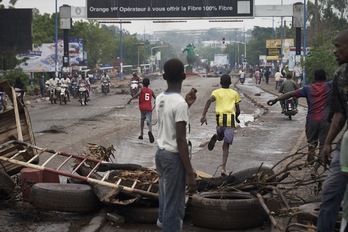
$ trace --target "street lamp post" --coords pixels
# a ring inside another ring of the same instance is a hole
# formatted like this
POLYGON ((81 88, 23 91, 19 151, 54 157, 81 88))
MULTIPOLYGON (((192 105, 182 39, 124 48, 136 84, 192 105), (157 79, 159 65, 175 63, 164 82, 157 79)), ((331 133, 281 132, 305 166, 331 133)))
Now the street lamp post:
POLYGON ((55 74, 57 78, 58 76, 58 5, 57 1, 59 0, 55 0, 55 74))
POLYGON ((144 46, 146 44, 144 43, 135 43, 132 45, 136 45, 137 46, 138 60, 138 65, 137 67, 139 70, 140 64, 139 49, 140 46, 144 46))
MULTIPOLYGON (((236 41, 230 41, 228 42, 234 43, 243 44, 244 46, 244 55, 243 53, 244 56, 244 60, 246 57, 246 42, 236 41)), ((242 62, 244 61, 243 59, 242 62)), ((238 48, 239 50, 239 47, 238 48)))
POLYGON ((306 0, 304 0, 304 17, 303 34, 303 64, 304 62, 303 69, 303 85, 304 85, 308 84, 306 82, 305 63, 306 57, 306 49, 307 51, 306 44, 306 34, 307 26, 306 28, 307 21, 306 12, 307 14, 306 10, 307 12, 306 5, 306 0))
POLYGON ((122 29, 123 31, 122 26, 122 22, 120 22, 120 68, 119 79, 122 80, 123 80, 123 38, 122 29))

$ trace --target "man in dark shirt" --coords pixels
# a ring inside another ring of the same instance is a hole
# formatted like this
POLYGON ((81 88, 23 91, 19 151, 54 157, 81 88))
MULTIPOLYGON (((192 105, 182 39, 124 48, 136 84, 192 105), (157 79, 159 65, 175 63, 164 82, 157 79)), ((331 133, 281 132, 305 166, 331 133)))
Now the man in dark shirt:
POLYGON ((334 231, 335 226, 338 214, 346 187, 347 179, 341 172, 340 165, 340 147, 338 144, 335 151, 332 150, 332 143, 347 122, 347 108, 348 95, 348 30, 340 31, 335 39, 334 44, 335 47, 333 52, 339 65, 340 65, 334 74, 333 85, 331 100, 331 108, 330 110, 333 115, 331 119, 331 124, 322 152, 322 156, 324 160, 331 160, 328 175, 323 185, 322 197, 322 201, 317 222, 317 232, 323 232, 334 231))
MULTIPOLYGON (((326 83, 326 75, 324 69, 319 69, 315 70, 314 79, 314 83, 310 85, 307 85, 300 89, 293 91, 287 93, 279 97, 274 99, 267 102, 268 105, 274 105, 278 101, 287 99, 291 97, 298 97, 296 98, 305 97, 307 100, 307 104, 308 108, 306 122, 306 133, 308 145, 308 155, 307 159, 310 164, 314 161, 316 147, 317 147, 319 141, 319 147, 322 148, 324 144, 328 131, 330 127, 330 123, 327 120, 329 114, 330 108, 330 98, 332 90, 332 81, 326 83)), ((315 168, 319 168, 318 164, 316 164, 315 168)))

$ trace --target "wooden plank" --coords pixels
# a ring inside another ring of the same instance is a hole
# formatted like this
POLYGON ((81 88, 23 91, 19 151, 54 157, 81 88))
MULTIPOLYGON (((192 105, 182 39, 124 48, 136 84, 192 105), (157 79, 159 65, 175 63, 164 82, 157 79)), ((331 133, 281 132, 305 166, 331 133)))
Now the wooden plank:
MULTIPOLYGON (((30 138, 28 142, 34 145, 36 145, 36 143, 34 135, 32 128, 32 124, 30 118, 29 112, 27 108, 25 107, 24 109, 26 125, 27 127, 25 131, 27 131, 29 135, 30 138)), ((35 149, 34 154, 36 154, 36 150, 35 149)))
POLYGON ((23 139, 22 130, 20 122, 20 117, 19 113, 17 100, 16 95, 14 88, 12 88, 12 95, 14 96, 13 99, 13 103, 15 115, 15 119, 17 128, 18 139, 19 141, 23 141, 23 139))

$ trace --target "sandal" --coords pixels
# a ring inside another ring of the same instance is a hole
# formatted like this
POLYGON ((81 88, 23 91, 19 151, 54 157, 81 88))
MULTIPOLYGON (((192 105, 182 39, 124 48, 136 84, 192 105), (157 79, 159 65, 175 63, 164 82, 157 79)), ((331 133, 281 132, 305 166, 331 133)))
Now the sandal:
POLYGON ((151 131, 149 131, 148 134, 150 143, 153 143, 154 141, 154 137, 151 131))
POLYGON ((215 144, 217 140, 217 134, 214 134, 211 138, 209 143, 208 144, 208 150, 210 150, 210 151, 214 149, 215 144))

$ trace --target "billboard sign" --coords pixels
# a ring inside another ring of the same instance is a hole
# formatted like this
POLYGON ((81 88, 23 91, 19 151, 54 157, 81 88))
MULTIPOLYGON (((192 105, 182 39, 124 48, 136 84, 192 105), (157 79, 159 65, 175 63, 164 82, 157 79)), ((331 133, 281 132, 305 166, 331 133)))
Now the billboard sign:
POLYGON ((227 54, 214 54, 214 60, 213 64, 216 65, 229 65, 229 55, 227 54))
POLYGON ((154 0, 87 0, 87 19, 125 19, 142 20, 147 19, 151 20, 158 19, 193 19, 216 18, 254 18, 254 0, 232 0, 228 1, 224 0, 174 0, 170 1, 154 0))
MULTIPOLYGON (((26 72, 55 72, 55 43, 44 43, 35 50, 26 52, 27 53, 22 53, 17 56, 18 59, 29 58, 24 62, 18 66, 26 72)), ((80 66, 85 64, 83 54, 84 54, 83 49, 83 40, 78 38, 73 38, 69 40, 69 53, 70 67, 75 65, 80 66)), ((60 71, 63 65, 64 44, 63 40, 58 40, 58 71, 60 71)))
MULTIPOLYGON (((278 49, 282 47, 282 50, 283 60, 289 60, 290 54, 290 47, 294 46, 294 39, 283 39, 282 41, 279 39, 268 39, 270 40, 266 40, 266 47, 267 51, 271 50, 275 51, 275 49, 278 49)), ((275 54, 271 55, 269 56, 275 56, 275 54)))
POLYGON ((5 50, 9 50, 15 48, 20 52, 30 50, 32 49, 32 23, 33 13, 32 9, 0 9, 0 51, 5 50))

